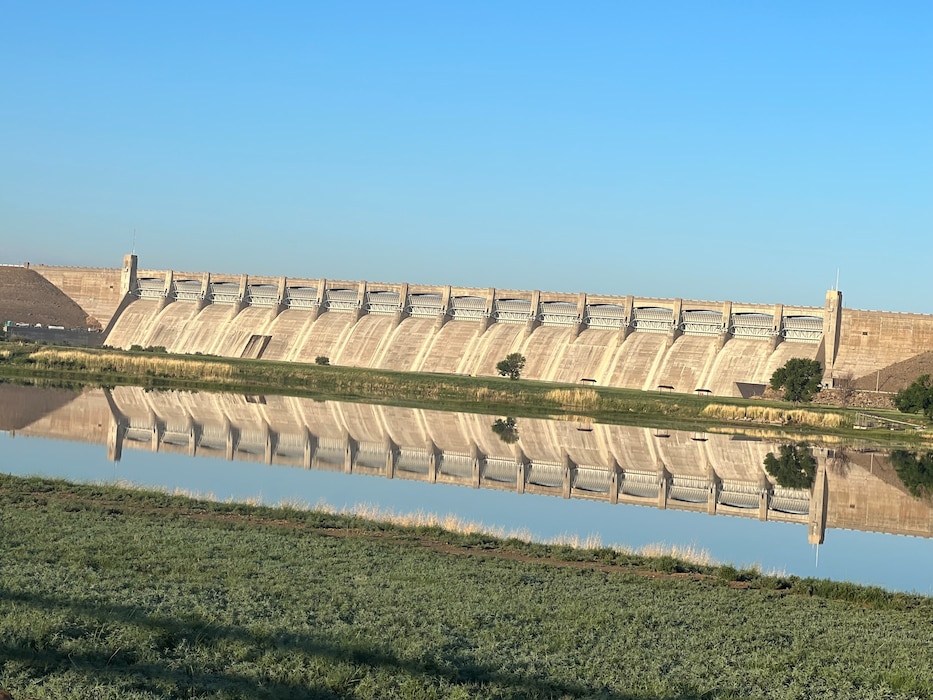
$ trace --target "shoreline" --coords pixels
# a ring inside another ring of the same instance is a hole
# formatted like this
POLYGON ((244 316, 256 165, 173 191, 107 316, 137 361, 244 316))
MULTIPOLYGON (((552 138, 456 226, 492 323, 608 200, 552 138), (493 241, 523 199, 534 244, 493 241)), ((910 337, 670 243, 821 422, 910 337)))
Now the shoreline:
POLYGON ((93 350, 4 343, 0 345, 0 377, 22 381, 104 386, 131 385, 154 389, 199 390, 300 396, 470 412, 489 412, 520 417, 583 417, 597 422, 691 429, 740 429, 750 426, 814 437, 824 435, 874 440, 880 443, 918 445, 933 437, 928 430, 911 430, 921 419, 891 410, 840 406, 817 401, 799 405, 771 399, 742 399, 580 385, 556 384, 520 379, 395 372, 348 367, 273 362, 194 355, 174 355, 144 351, 93 350), (857 429, 858 415, 867 411, 905 430, 879 429, 857 429))

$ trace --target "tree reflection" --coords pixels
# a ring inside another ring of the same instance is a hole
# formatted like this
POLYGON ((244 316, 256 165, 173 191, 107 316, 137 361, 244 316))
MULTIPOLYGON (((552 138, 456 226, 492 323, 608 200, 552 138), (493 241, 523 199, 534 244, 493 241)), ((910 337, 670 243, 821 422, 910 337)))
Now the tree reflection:
POLYGON ((916 497, 921 497, 933 495, 933 452, 929 451, 923 453, 898 449, 891 452, 891 461, 897 474, 906 488, 916 497))
POLYGON ((519 439, 519 435, 517 427, 517 420, 513 417, 507 417, 504 419, 496 419, 491 426, 493 432, 506 444, 515 444, 519 439))
POLYGON ((780 486, 790 488, 806 489, 811 487, 814 483, 816 471, 816 461, 806 443, 781 445, 779 451, 781 455, 777 457, 770 451, 764 459, 764 466, 768 474, 775 478, 780 486))

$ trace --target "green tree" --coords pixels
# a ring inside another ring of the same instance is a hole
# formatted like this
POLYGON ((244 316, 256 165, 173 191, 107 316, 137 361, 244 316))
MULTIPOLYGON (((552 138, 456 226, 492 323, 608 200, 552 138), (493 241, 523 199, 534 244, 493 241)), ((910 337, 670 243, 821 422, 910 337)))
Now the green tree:
POLYGON ((517 427, 517 420, 513 417, 507 417, 503 419, 500 418, 495 420, 491 427, 493 432, 506 444, 513 444, 519 440, 519 435, 517 427))
POLYGON ((820 362, 801 358, 790 358, 784 366, 775 370, 770 380, 770 387, 776 391, 783 389, 783 398, 788 401, 799 402, 809 402, 820 389, 823 370, 820 362))
POLYGON ((499 375, 506 376, 512 380, 516 380, 520 378, 521 372, 524 368, 527 359, 519 352, 508 354, 505 359, 499 362, 496 366, 499 375))
POLYGON ((767 473, 775 478, 780 486, 791 488, 810 488, 814 481, 816 473, 816 461, 806 443, 781 445, 779 451, 781 456, 777 457, 770 451, 764 459, 764 466, 767 473))
POLYGON ((933 382, 930 375, 922 375, 909 386, 895 394, 894 403, 899 411, 907 413, 921 413, 929 419, 933 419, 933 382))
POLYGON ((329 359, 327 356, 317 356, 315 359, 315 363, 318 365, 325 365, 325 366, 330 364, 329 359))

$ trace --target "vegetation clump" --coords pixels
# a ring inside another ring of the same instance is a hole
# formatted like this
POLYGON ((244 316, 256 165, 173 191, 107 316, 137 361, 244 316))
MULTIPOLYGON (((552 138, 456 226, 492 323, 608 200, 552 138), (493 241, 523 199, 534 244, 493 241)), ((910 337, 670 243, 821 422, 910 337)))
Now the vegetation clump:
POLYGON ((842 427, 846 425, 845 417, 840 413, 828 411, 819 411, 799 409, 788 409, 772 406, 740 405, 709 404, 702 410, 702 415, 714 418, 718 418, 736 421, 748 421, 789 425, 809 426, 826 429, 833 429, 842 427))
POLYGON ((326 366, 330 364, 330 361, 328 357, 323 355, 315 357, 315 364, 323 366, 326 366))
POLYGON ((599 402, 599 394, 594 390, 590 388, 583 389, 576 388, 572 389, 554 389, 547 392, 545 398, 556 402, 563 407, 569 409, 579 409, 584 410, 591 409, 597 406, 599 402))
POLYGON ((777 457, 770 451, 764 459, 764 466, 767 473, 775 478, 780 486, 789 488, 806 489, 812 487, 816 473, 816 461, 806 443, 781 445, 779 450, 781 456, 777 457))
POLYGON ((517 352, 508 354, 505 359, 501 360, 496 366, 496 370, 500 376, 506 376, 511 380, 515 380, 519 379, 526 363, 526 357, 517 352))
POLYGON ((924 415, 928 419, 933 420, 933 381, 930 376, 925 374, 916 379, 911 385, 897 393, 894 399, 894 404, 899 411, 906 413, 916 413, 924 415))
POLYGON ((820 390, 823 370, 820 362, 803 358, 792 358, 773 373, 770 382, 771 388, 776 391, 783 390, 783 398, 794 403, 811 401, 814 395, 820 390))
POLYGON ((890 459, 895 470, 904 485, 914 496, 921 497, 933 495, 933 452, 929 451, 922 453, 899 449, 891 451, 890 459))
POLYGON ((498 436, 501 441, 507 444, 514 444, 519 440, 519 436, 516 419, 513 417, 507 417, 504 419, 496 419, 491 426, 492 431, 498 436))

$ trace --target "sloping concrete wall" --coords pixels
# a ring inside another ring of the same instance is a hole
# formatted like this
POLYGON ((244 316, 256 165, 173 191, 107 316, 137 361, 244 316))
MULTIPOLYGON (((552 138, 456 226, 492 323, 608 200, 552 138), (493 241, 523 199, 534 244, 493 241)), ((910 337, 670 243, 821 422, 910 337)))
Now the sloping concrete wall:
POLYGON ((933 316, 843 309, 840 292, 828 291, 824 308, 606 296, 345 281, 307 280, 148 270, 137 271, 130 255, 120 269, 33 267, 105 325, 114 320, 105 342, 118 347, 163 345, 172 352, 244 356, 309 363, 324 355, 333 364, 399 370, 495 376, 495 364, 511 352, 520 352, 528 358, 524 378, 571 383, 587 380, 597 384, 645 390, 667 387, 686 394, 702 388, 715 395, 740 396, 739 384, 766 385, 773 371, 795 356, 827 363, 827 382, 848 376, 857 379, 933 348, 933 316), (818 325, 811 337, 793 337, 787 329, 801 316, 818 325), (717 320, 705 330, 688 327, 686 315, 700 311, 717 320), (407 303, 415 298, 433 300, 430 313, 413 312, 407 303), (273 298, 255 306, 247 291, 262 286, 273 298), (124 297, 120 286, 137 285, 137 278, 149 283, 149 295, 134 291, 124 297), (736 330, 733 321, 754 315, 760 328, 736 330), (179 284, 202 286, 201 296, 175 294, 179 284), (288 304, 293 289, 313 296, 302 306, 288 304), (216 301, 208 291, 212 284, 224 284, 228 298, 216 301), (370 299, 383 306, 372 311, 370 299))

